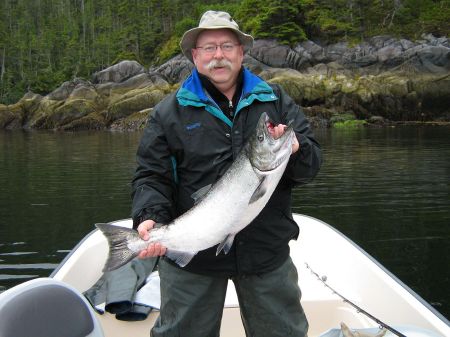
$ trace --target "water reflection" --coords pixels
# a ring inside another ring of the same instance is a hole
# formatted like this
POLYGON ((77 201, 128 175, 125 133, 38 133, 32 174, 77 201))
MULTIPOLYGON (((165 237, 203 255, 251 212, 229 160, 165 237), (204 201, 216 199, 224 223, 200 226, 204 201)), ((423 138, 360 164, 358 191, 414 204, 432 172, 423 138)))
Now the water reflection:
POLYGON ((0 194, 0 253, 10 255, 2 255, 0 263, 0 286, 7 288, 21 282, 28 277, 48 276, 55 267, 83 236, 92 230, 95 222, 102 222, 129 217, 129 182, 134 169, 134 154, 139 134, 120 134, 96 132, 75 133, 27 132, 0 132, 0 183, 4 192, 0 194), (36 252, 36 254, 13 255, 20 252, 36 252))
POLYGON ((450 276, 449 270, 450 216, 449 202, 450 198, 449 176, 450 170, 450 135, 448 128, 425 129, 411 128, 400 129, 358 130, 353 132, 329 131, 322 139, 326 159, 322 171, 314 182, 295 191, 295 211, 319 218, 340 230, 365 249, 397 276, 430 302, 440 311, 449 316, 449 295, 441 289, 447 289, 450 276))
MULTIPOLYGON (((365 249, 402 280, 448 317, 450 316, 448 286, 449 282, 450 210, 448 205, 450 190, 450 133, 448 128, 426 128, 406 127, 389 129, 335 130, 321 130, 317 132, 323 147, 325 162, 322 170, 313 183, 296 189, 294 193, 294 211, 316 217, 336 227, 365 249)), ((135 152, 141 133, 82 132, 77 133, 20 132, 0 132, 0 215, 0 291, 28 279, 48 275, 78 241, 94 228, 94 223, 130 217, 130 181, 135 165, 135 152)))

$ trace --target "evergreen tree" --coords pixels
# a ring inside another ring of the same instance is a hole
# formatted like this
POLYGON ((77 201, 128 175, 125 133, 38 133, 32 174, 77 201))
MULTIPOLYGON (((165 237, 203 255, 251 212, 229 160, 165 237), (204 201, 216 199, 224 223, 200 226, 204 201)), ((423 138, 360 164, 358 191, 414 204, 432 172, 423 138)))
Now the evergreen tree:
POLYGON ((303 22, 301 3, 295 0, 285 0, 287 1, 277 0, 268 2, 261 0, 244 0, 236 13, 239 21, 242 22, 243 29, 248 32, 256 38, 276 38, 280 43, 289 44, 293 44, 306 39, 306 34, 302 28, 303 22))

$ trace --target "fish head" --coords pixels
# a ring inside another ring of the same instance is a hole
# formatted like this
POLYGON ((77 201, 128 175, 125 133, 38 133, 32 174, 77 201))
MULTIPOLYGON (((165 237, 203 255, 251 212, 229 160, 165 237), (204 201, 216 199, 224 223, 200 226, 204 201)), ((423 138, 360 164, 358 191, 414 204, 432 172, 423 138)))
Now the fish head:
POLYGON ((295 135, 292 124, 292 122, 288 124, 283 134, 279 138, 275 138, 269 130, 275 126, 266 113, 264 112, 260 117, 255 130, 248 143, 247 150, 247 155, 254 169, 258 171, 262 174, 271 172, 287 162, 292 152, 292 146, 295 135))

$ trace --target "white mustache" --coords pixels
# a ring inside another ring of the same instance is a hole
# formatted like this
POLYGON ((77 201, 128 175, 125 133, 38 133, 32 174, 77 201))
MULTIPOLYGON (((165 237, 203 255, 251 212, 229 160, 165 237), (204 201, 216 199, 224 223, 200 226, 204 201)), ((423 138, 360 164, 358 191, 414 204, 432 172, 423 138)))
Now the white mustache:
POLYGON ((206 66, 207 69, 210 70, 217 67, 225 67, 231 70, 232 68, 233 67, 231 62, 227 60, 223 59, 219 60, 214 59, 210 61, 206 66))

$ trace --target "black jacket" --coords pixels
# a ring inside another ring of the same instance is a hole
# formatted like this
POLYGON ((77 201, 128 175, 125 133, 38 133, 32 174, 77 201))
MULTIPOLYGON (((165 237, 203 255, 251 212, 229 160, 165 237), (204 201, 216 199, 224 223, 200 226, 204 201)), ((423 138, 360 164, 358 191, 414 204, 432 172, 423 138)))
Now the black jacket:
POLYGON ((309 182, 318 172, 322 161, 320 146, 315 140, 309 124, 302 111, 278 85, 270 85, 244 68, 242 94, 232 121, 220 110, 219 106, 203 88, 196 69, 177 92, 168 96, 156 106, 150 117, 137 152, 137 168, 132 184, 133 209, 132 213, 135 229, 142 220, 151 219, 160 223, 167 223, 193 206, 192 194, 205 186, 216 182, 231 164, 253 131, 262 112, 267 112, 273 122, 286 124, 292 120, 301 149, 292 155, 283 177, 268 203, 254 221, 237 235, 231 251, 226 255, 222 253, 216 256, 216 247, 199 252, 184 269, 194 272, 212 275, 258 274, 270 271, 281 265, 289 254, 289 240, 297 238, 299 230, 291 214, 291 191, 294 186, 309 182))

